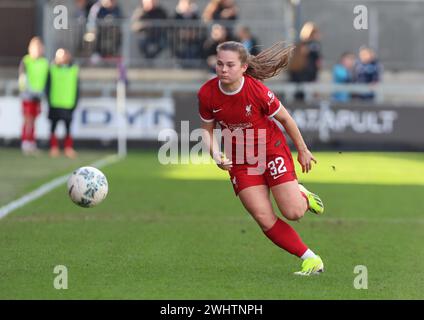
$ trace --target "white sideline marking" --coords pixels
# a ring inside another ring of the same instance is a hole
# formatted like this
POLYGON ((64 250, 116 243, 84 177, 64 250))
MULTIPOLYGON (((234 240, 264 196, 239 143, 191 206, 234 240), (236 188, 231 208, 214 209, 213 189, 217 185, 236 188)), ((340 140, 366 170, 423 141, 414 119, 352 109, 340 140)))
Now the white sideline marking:
MULTIPOLYGON (((41 197, 54 189, 59 186, 65 183, 69 177, 69 174, 67 174, 56 178, 49 182, 42 185, 35 190, 25 195, 20 198, 13 201, 0 208, 0 219, 4 218, 7 215, 13 211, 41 197)), ((106 165, 116 162, 121 159, 118 155, 110 155, 95 162, 89 165, 98 168, 100 168, 106 165)))

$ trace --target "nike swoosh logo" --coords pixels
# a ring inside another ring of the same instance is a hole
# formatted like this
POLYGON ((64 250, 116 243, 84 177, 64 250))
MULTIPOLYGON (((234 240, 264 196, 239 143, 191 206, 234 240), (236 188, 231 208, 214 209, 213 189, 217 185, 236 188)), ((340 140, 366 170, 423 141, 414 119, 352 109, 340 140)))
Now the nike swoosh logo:
POLYGON ((222 110, 223 109, 214 109, 212 110, 214 114, 215 113, 216 113, 222 110))
POLYGON ((284 175, 284 173, 273 177, 273 179, 276 179, 284 175))

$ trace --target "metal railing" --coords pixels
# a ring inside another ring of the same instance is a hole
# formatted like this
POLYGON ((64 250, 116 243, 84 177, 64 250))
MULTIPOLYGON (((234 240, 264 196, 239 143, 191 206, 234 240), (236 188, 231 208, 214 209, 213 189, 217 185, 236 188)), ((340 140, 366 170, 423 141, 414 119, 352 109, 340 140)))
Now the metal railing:
MULTIPOLYGON (((420 18, 424 13, 424 1, 408 0, 375 1, 367 0, 361 2, 368 10, 368 30, 356 30, 353 25, 354 8, 359 2, 351 0, 316 0, 312 1, 301 1, 299 24, 311 19, 319 26, 322 36, 323 65, 327 68, 336 63, 343 51, 352 51, 356 53, 361 45, 367 44, 377 49, 378 56, 387 70, 424 70, 424 48, 421 43, 424 20, 420 18)), ((53 57, 53 51, 59 46, 69 47, 85 63, 113 61, 117 53, 126 58, 129 66, 168 67, 193 67, 204 66, 204 59, 193 57, 210 29, 210 25, 205 25, 197 21, 188 21, 191 30, 196 30, 191 42, 187 40, 184 44, 184 35, 176 30, 187 28, 186 22, 177 20, 155 21, 157 38, 165 45, 154 58, 145 56, 140 48, 140 34, 132 31, 130 18, 100 23, 96 43, 90 35, 83 41, 86 31, 86 22, 69 19, 69 30, 56 30, 52 27, 54 18, 52 5, 43 6, 44 13, 43 28, 49 57, 53 57), (92 60, 88 59, 96 49, 102 53, 98 56, 94 55, 92 60)), ((276 41, 284 39, 290 39, 291 25, 289 6, 286 4, 279 20, 273 15, 267 21, 268 9, 259 10, 255 16, 250 13, 241 16, 238 23, 249 25, 261 44, 267 46, 276 41)), ((248 8, 244 6, 244 2, 240 2, 241 12, 248 12, 248 8)))
MULTIPOLYGON (((371 86, 362 84, 309 83, 297 84, 293 83, 272 81, 266 85, 274 92, 288 102, 294 102, 299 91, 303 92, 305 102, 309 103, 323 100, 334 101, 334 94, 339 92, 348 93, 355 97, 372 93, 374 94, 374 99, 365 101, 369 104, 370 102, 375 104, 390 103, 400 105, 404 104, 417 105, 417 107, 424 107, 424 93, 422 89, 422 85, 416 84, 387 84, 383 83, 377 84, 371 86)), ((148 94, 158 94, 164 97, 172 97, 175 92, 196 93, 200 89, 201 83, 195 81, 191 82, 165 81, 161 80, 151 81, 131 81, 127 83, 127 92, 134 96, 142 96, 148 94)), ((117 82, 109 80, 105 81, 83 80, 81 82, 81 90, 82 96, 112 97, 116 96, 117 82)), ((16 80, 0 80, 0 95, 9 96, 15 96, 19 95, 18 84, 16 80)), ((337 102, 348 104, 354 102, 356 103, 364 100, 359 98, 352 98, 344 102, 337 102)))
MULTIPOLYGON (((214 51, 214 47, 210 39, 210 35, 215 25, 223 26, 217 32, 226 32, 226 40, 235 39, 235 33, 236 23, 224 21, 205 24, 198 20, 177 20, 173 19, 136 22, 126 19, 106 19, 89 22, 84 19, 73 19, 69 21, 69 28, 65 30, 55 30, 49 27, 50 23, 46 18, 44 30, 46 42, 46 53, 48 57, 52 58, 56 49, 62 47, 69 49, 73 55, 81 65, 114 66, 117 61, 124 61, 125 65, 129 67, 190 68, 207 68, 207 55, 214 51)), ((269 21, 262 21, 263 28, 269 28, 269 21)))

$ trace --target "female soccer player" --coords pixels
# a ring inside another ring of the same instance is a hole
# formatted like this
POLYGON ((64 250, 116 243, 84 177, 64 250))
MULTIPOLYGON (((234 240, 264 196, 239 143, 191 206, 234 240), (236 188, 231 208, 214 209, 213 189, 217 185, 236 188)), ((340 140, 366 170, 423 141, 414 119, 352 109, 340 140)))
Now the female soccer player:
POLYGON ((211 155, 221 169, 229 171, 234 190, 247 210, 257 222, 266 236, 278 246, 303 260, 301 271, 294 273, 301 275, 318 274, 324 270, 322 259, 306 246, 293 228, 274 213, 269 194, 270 190, 283 216, 290 220, 299 220, 308 209, 317 214, 323 214, 324 208, 321 199, 298 183, 292 157, 284 136, 274 120, 279 121, 294 143, 298 152, 298 160, 302 167, 302 172, 309 172, 315 159, 307 147, 295 122, 277 98, 261 81, 276 75, 287 66, 291 48, 284 48, 279 42, 255 56, 249 55, 241 43, 230 41, 220 44, 217 48, 216 77, 206 82, 198 92, 199 111, 205 133, 203 139, 210 151, 211 155), (231 151, 228 153, 229 146, 224 144, 225 153, 220 152, 219 144, 214 138, 213 132, 217 121, 223 130, 231 133, 231 151), (261 155, 266 162, 254 164, 251 159, 261 159, 261 155), (244 133, 242 141, 237 136, 244 133), (265 154, 259 154, 265 149, 265 154))

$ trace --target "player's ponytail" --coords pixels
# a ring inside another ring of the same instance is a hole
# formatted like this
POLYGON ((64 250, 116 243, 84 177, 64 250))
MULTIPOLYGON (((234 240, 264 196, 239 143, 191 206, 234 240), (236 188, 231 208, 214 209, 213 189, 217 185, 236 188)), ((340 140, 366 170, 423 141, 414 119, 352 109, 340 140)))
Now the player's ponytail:
POLYGON ((292 46, 285 46, 283 42, 279 42, 262 51, 257 56, 250 55, 243 45, 241 43, 233 41, 229 41, 220 44, 217 48, 217 51, 224 50, 234 51, 239 53, 241 62, 242 64, 247 63, 248 67, 245 73, 259 80, 264 80, 275 76, 288 66, 291 53, 294 47, 292 46))

